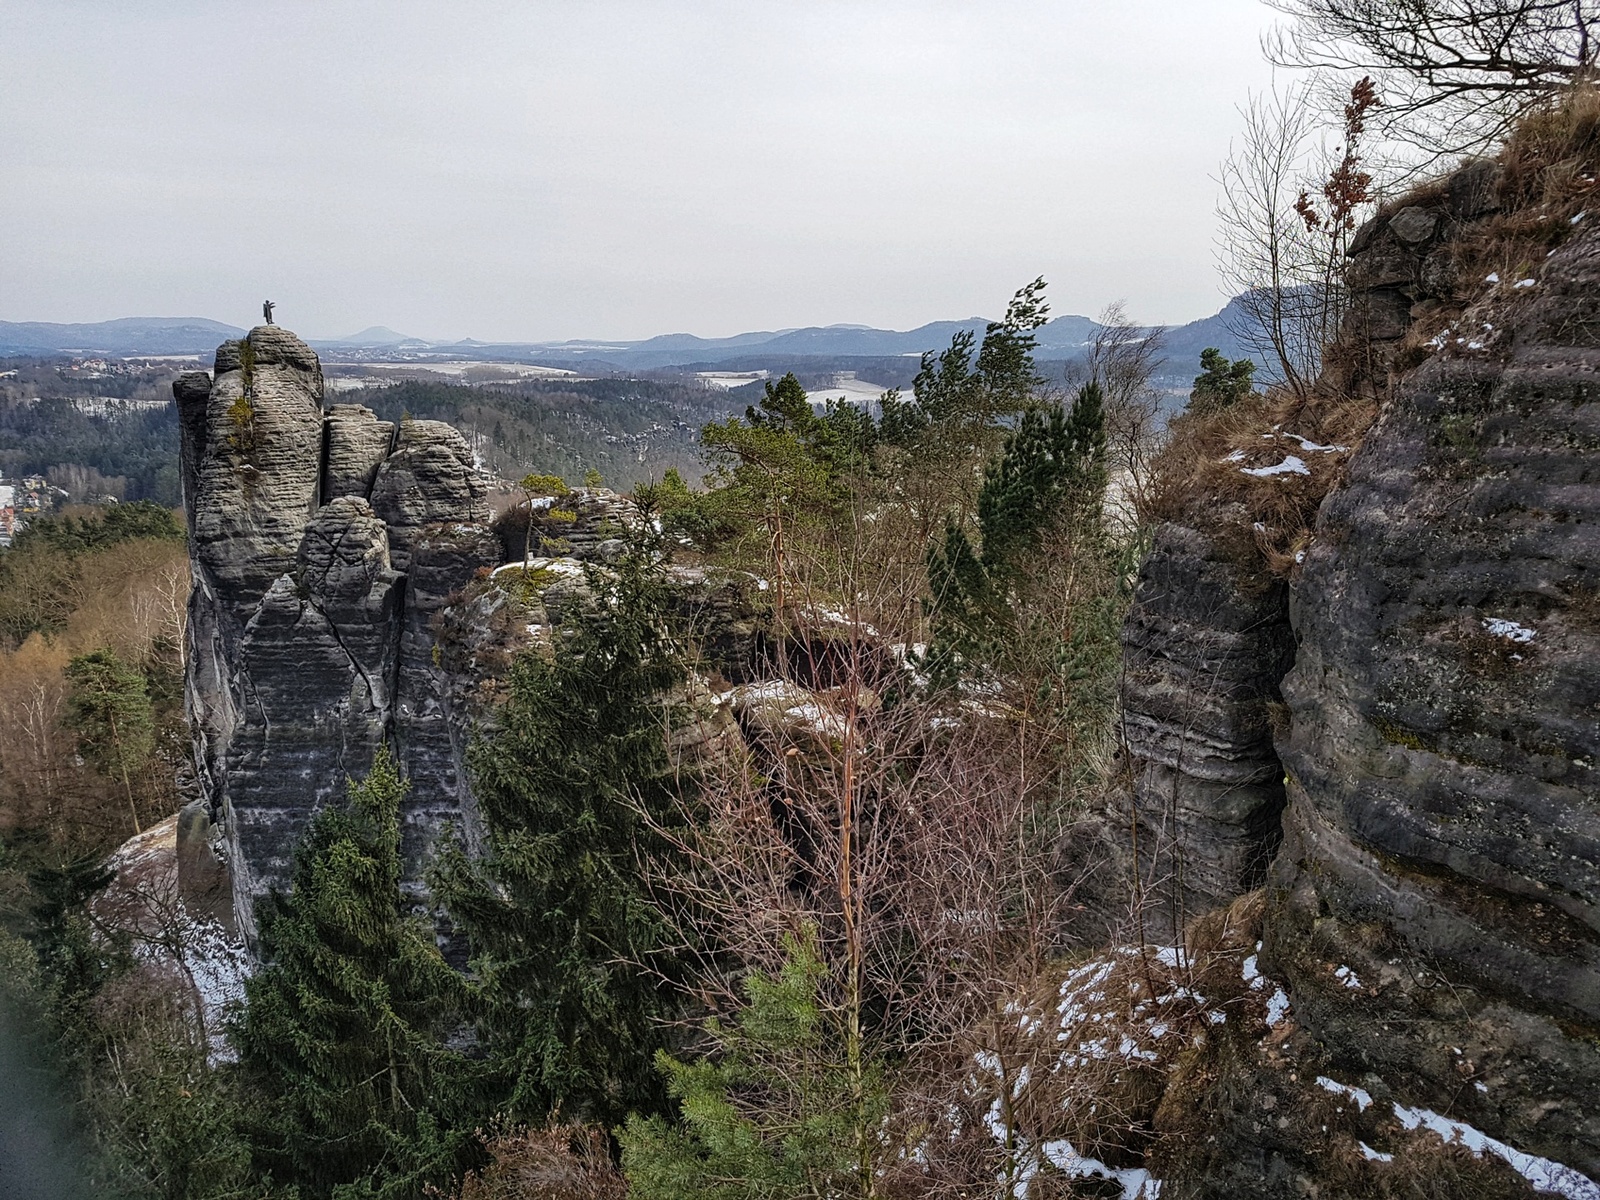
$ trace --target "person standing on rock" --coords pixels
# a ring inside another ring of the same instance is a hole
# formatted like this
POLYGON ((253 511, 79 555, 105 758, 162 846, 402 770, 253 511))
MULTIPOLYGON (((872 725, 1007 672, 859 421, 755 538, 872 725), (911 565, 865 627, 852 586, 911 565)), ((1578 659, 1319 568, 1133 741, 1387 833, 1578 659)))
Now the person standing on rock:
POLYGON ((266 325, 271 325, 274 323, 272 314, 276 304, 270 300, 263 301, 263 314, 266 325))

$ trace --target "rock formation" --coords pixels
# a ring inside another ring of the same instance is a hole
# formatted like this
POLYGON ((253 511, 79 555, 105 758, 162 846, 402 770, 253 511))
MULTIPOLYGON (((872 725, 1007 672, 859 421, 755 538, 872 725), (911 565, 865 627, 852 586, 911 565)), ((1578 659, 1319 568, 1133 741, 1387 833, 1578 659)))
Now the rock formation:
POLYGON ((1351 1075, 1375 1072, 1412 1101, 1448 1096, 1461 1118, 1525 1151, 1555 1158, 1600 1180, 1600 593, 1600 238, 1579 234, 1521 281, 1507 280, 1464 315, 1472 344, 1436 356, 1407 379, 1352 462, 1348 482, 1326 500, 1293 598, 1298 654, 1282 689, 1293 719, 1279 746, 1289 783, 1284 848, 1273 869, 1267 949, 1291 981, 1299 1015, 1351 1075), (1332 977, 1329 960, 1348 965, 1368 986, 1351 989, 1332 977))
POLYGON ((1276 843, 1284 797, 1281 765, 1271 742, 1270 707, 1280 699, 1278 685, 1293 656, 1285 585, 1242 567, 1199 529, 1171 523, 1162 526, 1141 570, 1135 601, 1124 625, 1123 729, 1134 768, 1133 795, 1138 823, 1139 871, 1151 903, 1150 924, 1167 932, 1182 928, 1186 920, 1259 886, 1276 843))
POLYGON ((434 422, 405 422, 398 433, 358 405, 325 406, 318 357, 288 330, 266 325, 218 349, 213 374, 189 373, 174 384, 181 419, 184 489, 193 571, 187 692, 206 818, 224 827, 237 923, 251 937, 255 902, 287 880, 293 850, 313 814, 369 767, 378 745, 393 741, 411 785, 403 808, 404 848, 409 884, 417 889, 429 845, 446 825, 472 819, 443 703, 445 687, 434 664, 429 621, 448 595, 498 557, 498 541, 488 529, 484 489, 464 440, 450 427, 434 422))
POLYGON ((1159 532, 1125 630, 1127 739, 1146 878, 1162 876, 1157 851, 1177 845, 1160 899, 1193 915, 1258 886, 1268 857, 1260 966, 1285 988, 1252 1063, 1235 1062, 1237 1107, 1222 1106, 1203 1129, 1213 1160, 1193 1189, 1198 1195, 1307 1196, 1325 1166, 1271 1109, 1355 1096, 1438 1129, 1460 1128, 1544 1160, 1561 1195, 1600 1195, 1600 1016, 1600 532, 1600 241, 1580 202, 1518 222, 1499 215, 1509 185, 1498 163, 1474 163, 1375 219, 1355 237, 1349 279, 1355 302, 1321 383, 1325 396, 1372 401, 1378 418, 1328 484, 1313 526, 1275 580, 1259 555, 1249 567, 1249 513, 1201 503, 1159 532))
MULTIPOLYGON (((1203 494, 1158 529, 1123 630, 1125 670, 1122 699, 1142 876, 1155 929, 1173 933, 1191 917, 1259 887, 1280 840, 1285 773, 1273 743, 1273 713, 1282 713, 1279 684, 1294 660, 1289 591, 1282 576, 1268 571, 1259 546, 1264 529, 1241 504, 1203 494)), ((1481 291, 1481 277, 1464 278, 1462 240, 1497 209, 1498 164, 1472 162, 1433 190, 1429 204, 1410 203, 1363 226, 1351 242, 1346 284, 1351 298, 1339 341, 1317 385, 1322 394, 1377 404, 1386 402, 1405 369, 1438 345, 1419 348, 1418 323, 1437 325, 1481 291)), ((1274 427, 1257 435, 1315 462, 1311 506, 1334 485, 1351 446, 1319 444, 1274 427)), ((1288 481, 1269 474, 1261 485, 1280 490, 1288 481)))

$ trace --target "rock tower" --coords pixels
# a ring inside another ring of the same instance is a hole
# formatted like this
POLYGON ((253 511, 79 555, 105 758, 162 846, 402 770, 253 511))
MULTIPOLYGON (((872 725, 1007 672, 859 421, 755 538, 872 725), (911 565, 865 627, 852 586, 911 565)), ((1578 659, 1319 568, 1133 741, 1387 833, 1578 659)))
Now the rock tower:
POLYGON ((464 733, 449 720, 446 683, 435 663, 430 620, 448 596, 500 557, 499 541, 489 528, 485 488, 464 438, 449 425, 428 421, 382 422, 360 404, 326 404, 321 362, 305 342, 279 326, 262 326, 218 349, 213 372, 188 372, 173 384, 181 418, 183 483, 193 577, 186 690, 202 795, 189 817, 208 820, 226 846, 237 925, 253 941, 255 903, 287 880, 294 848, 314 813, 369 767, 378 746, 389 741, 411 786, 402 813, 406 885, 421 897, 421 871, 433 841, 452 823, 475 841, 478 825, 463 774, 464 733))

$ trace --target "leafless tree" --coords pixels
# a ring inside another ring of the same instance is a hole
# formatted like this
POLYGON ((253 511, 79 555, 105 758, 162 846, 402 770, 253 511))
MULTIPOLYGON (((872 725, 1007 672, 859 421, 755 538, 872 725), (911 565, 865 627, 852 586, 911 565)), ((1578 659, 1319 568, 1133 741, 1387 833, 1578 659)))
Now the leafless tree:
POLYGON ((1336 141, 1312 80, 1283 86, 1253 96, 1241 110, 1246 128, 1221 167, 1218 260, 1226 285, 1238 298, 1232 332, 1252 354, 1265 360, 1276 380, 1302 396, 1317 376, 1323 348, 1335 337, 1347 306, 1342 281, 1346 247, 1360 220, 1376 199, 1372 176, 1364 169, 1360 145, 1370 113, 1381 104, 1371 80, 1365 77, 1347 90, 1336 141))
POLYGON ((1164 424, 1161 418, 1161 395, 1150 382, 1164 360, 1164 331, 1139 325, 1129 315, 1122 300, 1109 304, 1097 318, 1097 327, 1082 358, 1070 365, 1065 376, 1069 387, 1093 380, 1102 388, 1111 481, 1106 511, 1125 525, 1132 525, 1150 481, 1152 460, 1161 443, 1164 424))
POLYGON ((1430 158, 1480 149, 1501 137, 1519 116, 1578 80, 1591 85, 1600 43, 1595 37, 1600 7, 1594 0, 1267 0, 1291 21, 1268 34, 1263 49, 1274 64, 1318 70, 1336 87, 1358 75, 1371 76, 1386 100, 1380 119, 1384 134, 1404 139, 1430 158))

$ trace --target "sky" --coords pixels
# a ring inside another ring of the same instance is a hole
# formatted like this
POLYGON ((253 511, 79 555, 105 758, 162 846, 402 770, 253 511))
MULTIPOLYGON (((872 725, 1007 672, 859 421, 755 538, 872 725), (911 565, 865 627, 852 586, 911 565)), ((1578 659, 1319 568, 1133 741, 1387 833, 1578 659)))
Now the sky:
POLYGON ((998 315, 1016 288, 1043 274, 1055 314, 1094 314, 1119 299, 1140 322, 1178 323, 1213 313, 1224 303, 1214 263, 1216 171, 1241 123, 1236 106, 1271 80, 1258 40, 1276 16, 1258 0, 962 0, 730 0, 380 0, 0 0, 0 321, 95 321, 124 316, 204 316, 248 327, 271 297, 280 323, 309 337, 338 337, 378 324, 418 337, 496 340, 615 339, 851 323, 905 329, 933 320, 998 315))

